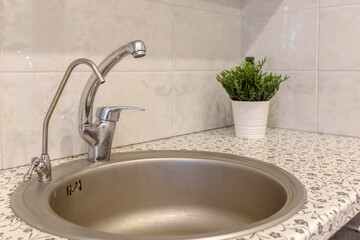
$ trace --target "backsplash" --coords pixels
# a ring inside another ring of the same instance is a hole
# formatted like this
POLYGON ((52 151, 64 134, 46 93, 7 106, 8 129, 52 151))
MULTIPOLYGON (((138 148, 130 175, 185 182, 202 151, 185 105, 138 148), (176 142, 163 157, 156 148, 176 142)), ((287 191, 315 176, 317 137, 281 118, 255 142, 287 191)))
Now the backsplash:
MULTIPOLYGON (((236 0, 226 1, 182 1, 118 0, 56 1, 40 0, 36 1, 12 0, 0 1, 0 38, 1 130, 0 144, 2 168, 28 164, 31 158, 41 153, 42 122, 52 99, 67 67, 73 60, 83 57, 88 58, 98 64, 115 49, 132 40, 140 39, 144 41, 148 50, 146 57, 139 59, 128 57, 121 61, 106 78, 106 83, 100 87, 95 100, 95 106, 114 106, 119 105, 144 107, 146 112, 122 111, 115 135, 113 146, 119 146, 230 125, 232 121, 231 105, 227 95, 215 78, 216 74, 223 69, 233 65, 241 58, 241 48, 233 45, 240 46, 241 40, 240 30, 241 26, 240 5, 236 0)), ((51 119, 49 129, 49 154, 52 159, 87 152, 87 145, 78 137, 77 124, 77 111, 82 89, 91 73, 87 67, 79 66, 71 76, 51 119)))
POLYGON ((360 0, 254 0, 242 0, 242 56, 255 56, 257 59, 268 56, 267 70, 286 74, 292 77, 282 85, 278 93, 271 102, 268 126, 360 137, 360 39, 360 0))
MULTIPOLYGON (((290 79, 282 84, 278 93, 271 101, 268 126, 360 137, 360 61, 359 48, 360 0, 154 0, 82 0, 78 1, 18 0, 2 0, 0 4, 0 106, 1 113, 0 134, 1 167, 5 168, 27 164, 33 156, 39 156, 41 149, 42 122, 52 99, 67 67, 73 60, 83 57, 88 58, 98 64, 111 52, 129 41, 140 39, 146 43, 147 56, 138 60, 128 57, 121 61, 106 78, 106 83, 100 87, 95 102, 95 106, 137 106, 145 108, 146 112, 122 111, 113 142, 114 147, 226 126, 233 124, 231 104, 227 94, 215 78, 217 73, 236 64, 245 56, 253 56, 258 60, 264 56, 268 58, 265 70, 290 75, 290 79)), ((50 122, 49 154, 53 159, 87 152, 87 145, 79 138, 77 130, 77 111, 82 89, 91 73, 87 67, 79 66, 71 76, 50 122)))

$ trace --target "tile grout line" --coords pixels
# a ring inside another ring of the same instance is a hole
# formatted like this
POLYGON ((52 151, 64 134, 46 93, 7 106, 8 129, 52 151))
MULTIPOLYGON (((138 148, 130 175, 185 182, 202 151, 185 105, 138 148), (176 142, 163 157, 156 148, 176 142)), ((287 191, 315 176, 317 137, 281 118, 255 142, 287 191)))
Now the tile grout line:
POLYGON ((247 15, 243 15, 241 16, 242 18, 253 17, 270 16, 272 16, 276 14, 282 14, 298 12, 302 12, 315 10, 318 8, 316 7, 311 7, 309 8, 297 9, 287 10, 283 10, 277 11, 270 13, 271 12, 265 13, 251 14, 247 15))
MULTIPOLYGON (((153 73, 177 73, 192 72, 196 73, 207 72, 220 72, 224 70, 224 67, 223 69, 199 70, 179 70, 157 71, 115 71, 111 73, 126 73, 130 74, 153 73)), ((296 69, 292 70, 286 69, 266 69, 263 71, 271 72, 269 71, 274 71, 295 72, 350 72, 359 73, 360 69, 351 70, 349 69, 333 70, 335 69, 320 69, 322 70, 315 68, 317 69, 308 69, 310 70, 302 69, 296 69)), ((35 71, 0 71, 1 74, 15 74, 13 75, 22 74, 64 74, 64 72, 62 71, 48 71, 50 72, 44 71, 39 72, 35 71)), ((74 74, 92 74, 92 72, 74 72, 74 74)))
POLYGON ((316 132, 319 132, 319 69, 320 65, 319 56, 320 50, 319 52, 320 43, 319 45, 320 33, 320 0, 317 0, 317 8, 316 35, 316 78, 316 83, 315 87, 316 99, 315 98, 316 104, 316 132))
MULTIPOLYGON (((207 69, 199 70, 151 70, 146 70, 140 71, 142 70, 132 71, 113 71, 110 73, 135 73, 133 74, 142 73, 169 73, 176 72, 174 73, 189 72, 220 72, 224 70, 224 68, 220 69, 211 69, 205 70, 207 69)), ((65 71, 1 71, 1 73, 6 74, 64 74, 65 71)), ((92 72, 82 71, 76 71, 72 73, 75 74, 92 74, 92 72)), ((308 70, 303 70, 306 71, 308 70)))
MULTIPOLYGON (((174 75, 174 71, 171 71, 172 90, 172 108, 171 127, 171 136, 174 136, 175 134, 175 86, 174 75)), ((172 10, 171 19, 171 69, 174 69, 174 50, 175 40, 174 42, 175 36, 174 28, 175 24, 175 18, 174 14, 175 14, 174 6, 171 6, 171 12, 172 10)))
MULTIPOLYGON (((332 69, 326 70, 327 69, 323 70, 295 70, 279 69, 266 69, 263 71, 268 72, 272 71, 275 72, 335 72, 339 73, 343 72, 358 73, 360 72, 360 70, 330 70, 332 69)), ((208 71, 211 72, 216 72, 214 71, 208 71)), ((315 51, 316 53, 316 50, 315 51)))
POLYGON ((340 8, 338 7, 344 8, 353 6, 357 6, 360 7, 360 4, 358 3, 346 4, 331 6, 320 7, 320 3, 318 2, 317 1, 317 6, 312 8, 295 9, 289 10, 283 10, 277 11, 270 13, 271 12, 265 13, 251 14, 247 15, 243 15, 241 16, 242 18, 251 17, 270 16, 274 15, 275 14, 282 14, 298 12, 315 10, 319 9, 323 9, 340 8))
MULTIPOLYGON (((218 11, 206 9, 193 7, 181 5, 172 3, 168 3, 155 1, 157 4, 167 5, 167 6, 183 8, 193 10, 201 11, 210 13, 225 16, 232 17, 236 17, 241 16, 241 11, 239 9, 240 13, 237 14, 233 13, 223 13, 218 11)), ((154 1, 150 1, 150 2, 154 2, 154 1)), ((146 0, 148 1, 150 0, 146 0)))
POLYGON ((172 126, 172 131, 171 136, 174 136, 175 134, 175 88, 174 73, 171 73, 172 83, 172 118, 171 122, 172 126))
MULTIPOLYGON (((1 119, 0 124, 0 169, 3 169, 4 161, 3 163, 4 159, 3 144, 3 137, 2 139, 3 133, 3 122, 1 119)), ((1 106, 0 109, 3 109, 4 97, 3 98, 4 94, 3 83, 2 79, 0 79, 0 102, 1 106)))
MULTIPOLYGON (((3 169, 3 164, 4 166, 3 160, 4 162, 3 141, 3 135, 4 137, 3 130, 3 122, 1 117, 0 124, 0 169, 3 169)), ((3 85, 3 78, 0 76, 0 110, 1 115, 3 114, 2 110, 4 109, 4 100, 3 95, 4 90, 3 85)), ((3 44, 0 44, 0 62, 4 61, 3 60, 3 55, 4 57, 3 51, 4 49, 3 44)), ((4 17, 2 14, 0 21, 2 24, 0 25, 0 29, 3 33, 4 27, 4 17)), ((4 38, 3 34, 0 39, 1 42, 3 42, 4 38)), ((0 70, 0 75, 2 74, 3 73, 1 69, 0 70)))
POLYGON ((349 3, 347 4, 341 4, 337 5, 329 6, 320 7, 320 3, 319 5, 319 9, 324 9, 339 8, 339 7, 344 8, 354 6, 358 6, 359 8, 360 4, 360 3, 349 3))
POLYGON ((262 71, 267 72, 316 72, 316 68, 315 70, 297 70, 281 69, 265 69, 262 71))

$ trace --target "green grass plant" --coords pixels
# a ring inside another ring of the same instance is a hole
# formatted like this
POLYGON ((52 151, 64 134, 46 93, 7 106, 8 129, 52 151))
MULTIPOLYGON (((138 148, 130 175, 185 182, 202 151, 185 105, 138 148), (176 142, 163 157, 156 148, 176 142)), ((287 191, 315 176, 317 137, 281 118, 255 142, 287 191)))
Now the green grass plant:
POLYGON ((222 85, 229 95, 230 98, 235 101, 268 101, 275 95, 279 88, 280 83, 281 83, 290 77, 286 75, 284 76, 271 73, 263 72, 262 68, 266 61, 266 57, 264 59, 255 63, 245 60, 241 63, 233 68, 229 70, 225 70, 218 74, 216 78, 222 85))

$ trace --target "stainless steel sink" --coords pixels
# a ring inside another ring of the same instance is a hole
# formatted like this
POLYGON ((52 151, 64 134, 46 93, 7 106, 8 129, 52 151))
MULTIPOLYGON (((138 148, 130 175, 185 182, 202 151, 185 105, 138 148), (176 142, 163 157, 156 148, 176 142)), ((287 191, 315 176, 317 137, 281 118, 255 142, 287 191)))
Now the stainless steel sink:
POLYGON ((92 163, 82 159, 63 164, 53 169, 53 181, 46 183, 39 183, 35 179, 23 184, 13 193, 11 205, 16 215, 32 226, 46 232, 73 239, 159 240, 196 239, 229 239, 264 229, 282 222, 300 210, 306 199, 306 192, 303 186, 294 176, 275 166, 256 160, 233 155, 207 152, 183 151, 148 151, 144 152, 117 153, 112 155, 110 162, 92 163))

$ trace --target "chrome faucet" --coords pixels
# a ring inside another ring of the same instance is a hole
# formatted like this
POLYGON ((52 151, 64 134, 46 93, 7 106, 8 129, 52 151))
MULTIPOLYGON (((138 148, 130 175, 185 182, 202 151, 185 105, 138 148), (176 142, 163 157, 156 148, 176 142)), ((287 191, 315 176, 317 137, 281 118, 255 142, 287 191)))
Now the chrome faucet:
POLYGON ((48 127, 50 119, 70 75, 76 66, 80 64, 86 64, 94 71, 85 86, 80 100, 78 121, 79 119, 79 132, 80 136, 89 146, 89 155, 88 160, 96 162, 109 160, 110 156, 111 146, 115 130, 116 124, 120 116, 121 111, 127 109, 145 111, 141 108, 131 107, 102 107, 98 108, 96 114, 97 119, 93 124, 92 119, 93 103, 98 87, 105 82, 104 78, 114 66, 130 53, 136 58, 145 56, 146 52, 145 44, 140 40, 136 40, 128 43, 117 49, 101 62, 98 68, 92 61, 85 59, 78 59, 71 63, 67 69, 46 115, 43 123, 42 154, 38 157, 32 158, 29 170, 24 176, 23 181, 29 181, 34 170, 38 175, 38 181, 43 182, 51 181, 51 169, 50 158, 48 154, 48 127))
MULTIPOLYGON (((125 109, 138 110, 142 111, 145 109, 130 107, 105 107, 98 109, 96 115, 98 119, 95 123, 92 123, 92 118, 93 104, 96 93, 101 83, 99 82, 96 74, 92 74, 86 84, 83 90, 79 106, 78 122, 79 124, 78 128, 80 136, 89 146, 88 155, 89 153, 88 161, 100 161, 109 160, 111 145, 116 122, 119 119, 120 111, 125 109)), ((145 56, 146 52, 145 44, 140 40, 127 43, 113 52, 100 63, 99 69, 103 77, 105 77, 115 65, 119 62, 126 56, 130 54, 135 58, 139 58, 145 56)))

